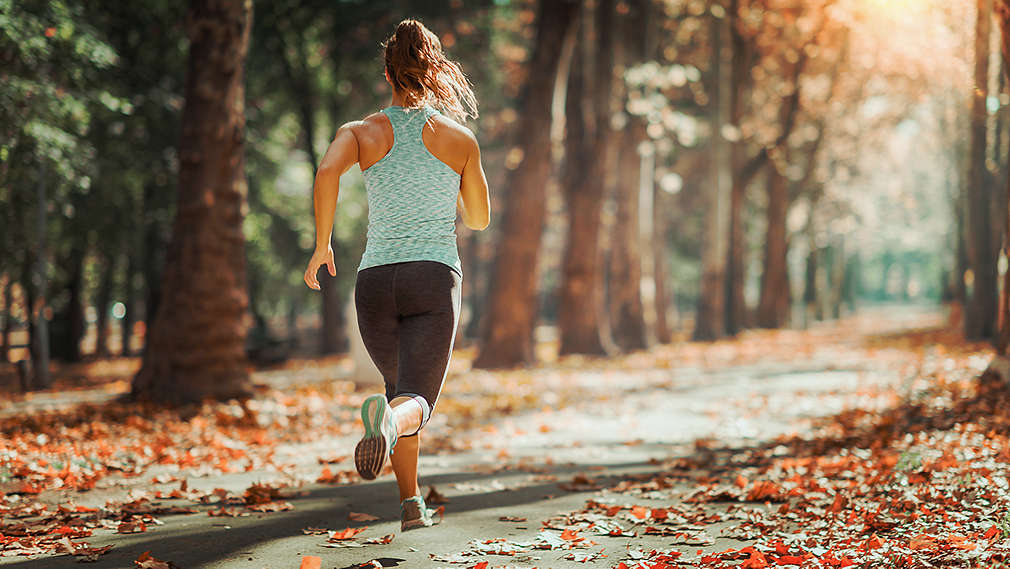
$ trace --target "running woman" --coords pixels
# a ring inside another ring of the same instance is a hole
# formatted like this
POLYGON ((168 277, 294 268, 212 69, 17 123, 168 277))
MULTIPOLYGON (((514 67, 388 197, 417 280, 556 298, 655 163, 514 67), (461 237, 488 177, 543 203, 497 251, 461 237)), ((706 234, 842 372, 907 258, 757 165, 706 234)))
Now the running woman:
POLYGON ((438 37, 415 19, 401 21, 393 34, 383 43, 385 78, 392 88, 391 105, 361 120, 341 125, 322 160, 314 182, 316 248, 303 277, 309 287, 318 291, 317 271, 324 263, 333 277, 336 272, 330 240, 341 175, 358 162, 367 190, 369 220, 366 249, 359 264, 354 294, 359 328, 368 352, 384 378, 385 393, 367 397, 360 408, 365 433, 355 449, 355 466, 364 479, 375 479, 390 454, 401 500, 401 531, 438 523, 420 493, 417 475, 419 433, 431 416, 447 373, 459 317, 462 274, 455 233, 457 210, 468 228, 481 231, 489 225, 489 192, 475 135, 462 124, 468 117, 478 117, 472 86, 457 64, 444 56, 438 37))

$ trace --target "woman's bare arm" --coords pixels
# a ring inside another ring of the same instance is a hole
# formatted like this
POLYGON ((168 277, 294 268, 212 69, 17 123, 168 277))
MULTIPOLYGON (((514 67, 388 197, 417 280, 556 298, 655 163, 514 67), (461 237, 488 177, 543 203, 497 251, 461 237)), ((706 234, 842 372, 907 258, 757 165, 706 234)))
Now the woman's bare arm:
POLYGON ((461 176, 460 190, 458 204, 465 225, 469 228, 475 230, 483 230, 489 225, 490 217, 490 204, 488 183, 481 163, 479 146, 475 137, 467 129, 469 144, 468 157, 461 176))
POLYGON ((316 173, 313 191, 313 199, 315 216, 316 242, 315 250, 305 272, 304 279, 308 286, 316 290, 320 289, 316 274, 320 266, 327 264, 331 276, 335 276, 336 272, 331 245, 332 228, 339 191, 339 177, 358 161, 358 144, 349 122, 339 128, 324 156, 316 173))

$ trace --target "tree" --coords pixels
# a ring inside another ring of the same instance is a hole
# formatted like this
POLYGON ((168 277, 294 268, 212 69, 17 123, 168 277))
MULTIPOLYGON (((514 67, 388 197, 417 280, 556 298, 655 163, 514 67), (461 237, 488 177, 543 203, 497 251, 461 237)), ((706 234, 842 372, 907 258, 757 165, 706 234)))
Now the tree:
POLYGON ((190 41, 180 144, 178 209, 166 258, 163 296, 151 327, 142 366, 133 382, 133 396, 171 403, 195 402, 205 398, 226 398, 248 396, 251 391, 244 344, 248 326, 245 249, 242 226, 247 187, 244 170, 244 64, 252 15, 251 0, 192 0, 187 17, 187 31, 190 41))
POLYGON ((787 261, 788 241, 786 219, 789 203, 787 180, 774 166, 767 169, 768 178, 766 184, 768 198, 767 205, 767 223, 760 299, 757 311, 757 325, 764 328, 777 328, 787 325, 789 318, 791 301, 790 286, 787 261))
MULTIPOLYGON (((1000 310, 999 319, 1000 328, 996 344, 997 355, 982 378, 1000 380, 1004 382, 1010 382, 1010 329, 1010 269, 1004 273, 1003 287, 1000 294, 999 303, 1000 310)), ((1003 70, 1010 79, 1010 0, 996 0, 995 10, 1001 33, 1000 42, 1003 64, 1003 70)), ((1010 198, 1003 213, 1007 217, 1004 225, 1003 248, 1002 252, 1004 259, 1010 261, 1010 198)), ((1010 189, 1010 181, 1008 181, 1008 189, 1010 189)))
POLYGON ((591 13, 585 12, 568 90, 565 173, 563 180, 569 214, 567 239, 562 271, 561 295, 558 322, 561 339, 561 354, 587 354, 601 356, 608 354, 610 341, 609 324, 603 310, 603 279, 600 237, 607 165, 613 143, 613 136, 610 126, 614 93, 614 0, 601 0, 597 5, 592 23, 595 37, 590 36, 587 29, 591 13))
MULTIPOLYGON (((745 141, 738 136, 731 144, 731 164, 734 171, 731 184, 729 214, 729 239, 726 269, 725 330, 727 334, 734 335, 749 325, 744 293, 746 277, 746 221, 744 215, 744 204, 750 179, 740 175, 740 170, 746 157, 745 141)), ((730 0, 727 17, 730 49, 731 82, 727 87, 730 91, 729 114, 728 121, 736 133, 745 112, 744 102, 750 86, 751 70, 755 65, 754 56, 756 50, 741 32, 739 20, 740 0, 730 0)))
POLYGON ((725 280, 729 230, 729 212, 731 184, 731 169, 730 150, 723 131, 723 124, 729 117, 731 70, 728 45, 729 23, 724 9, 719 5, 711 21, 711 67, 709 89, 709 120, 711 135, 710 189, 707 193, 702 244, 702 272, 695 325, 692 337, 696 340, 713 340, 725 335, 725 280))
POLYGON ((977 8, 975 34, 975 85, 972 92, 970 153, 968 166, 967 209, 969 234, 966 241, 973 278, 973 283, 965 321, 965 336, 970 339, 994 339, 996 330, 997 292, 996 256, 992 246, 991 225, 992 189, 986 164, 986 142, 987 116, 986 102, 988 91, 990 50, 989 46, 992 15, 992 0, 977 0, 977 8))
POLYGON ((602 302, 602 277, 600 235, 608 158, 613 142, 610 120, 614 94, 613 45, 615 13, 613 0, 599 0, 592 21, 595 38, 589 35, 588 25, 591 14, 584 13, 567 92, 566 119, 566 153, 563 181, 568 210, 568 225, 561 279, 558 326, 560 337, 560 354, 606 355, 609 351, 610 334, 602 302))
POLYGON ((574 40, 572 31, 580 3, 573 0, 542 0, 539 5, 537 34, 516 122, 518 142, 514 150, 523 156, 510 172, 505 186, 508 190, 503 218, 500 224, 498 254, 494 262, 486 312, 483 316, 480 348, 473 365, 479 368, 504 368, 533 362, 533 333, 537 312, 537 263, 546 214, 544 185, 549 182, 552 162, 550 133, 551 105, 560 69, 564 69, 563 45, 574 40))
MULTIPOLYGON (((645 309, 642 294, 643 264, 643 246, 639 227, 646 221, 651 228, 651 219, 644 221, 639 213, 643 183, 648 184, 651 197, 652 173, 647 173, 647 179, 643 180, 641 148, 648 144, 644 118, 622 111, 621 116, 626 117, 626 122, 618 137, 617 182, 614 190, 615 220, 612 232, 610 255, 609 294, 612 333, 615 344, 625 351, 644 349, 650 345, 650 335, 646 325, 645 309)), ((621 68, 627 69, 646 60, 649 56, 646 45, 650 20, 649 1, 640 0, 627 3, 627 13, 622 17, 621 68)), ((627 87, 621 89, 622 93, 628 92, 627 87)))

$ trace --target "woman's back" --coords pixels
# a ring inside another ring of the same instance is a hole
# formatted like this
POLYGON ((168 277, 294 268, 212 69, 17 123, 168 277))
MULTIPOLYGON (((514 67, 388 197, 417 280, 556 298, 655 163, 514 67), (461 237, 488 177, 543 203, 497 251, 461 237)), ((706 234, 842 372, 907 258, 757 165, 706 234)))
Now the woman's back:
POLYGON ((458 132, 460 125, 442 117, 431 105, 418 108, 390 106, 362 121, 355 130, 359 146, 359 162, 362 168, 369 203, 369 221, 366 249, 358 269, 392 263, 421 260, 440 261, 463 274, 456 246, 455 223, 457 198, 460 188, 461 173, 466 161, 465 136, 458 132))

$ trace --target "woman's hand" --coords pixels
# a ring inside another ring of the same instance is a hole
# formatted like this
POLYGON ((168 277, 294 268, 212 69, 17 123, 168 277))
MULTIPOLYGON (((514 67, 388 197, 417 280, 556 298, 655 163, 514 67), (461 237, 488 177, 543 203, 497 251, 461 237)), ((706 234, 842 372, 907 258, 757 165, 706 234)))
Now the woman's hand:
POLYGON ((308 287, 315 290, 320 290, 320 285, 317 279, 317 274, 318 270, 323 264, 327 265, 329 272, 331 276, 336 276, 336 272, 334 258, 334 254, 331 246, 328 246, 326 250, 315 250, 309 262, 304 275, 304 280, 308 287))

